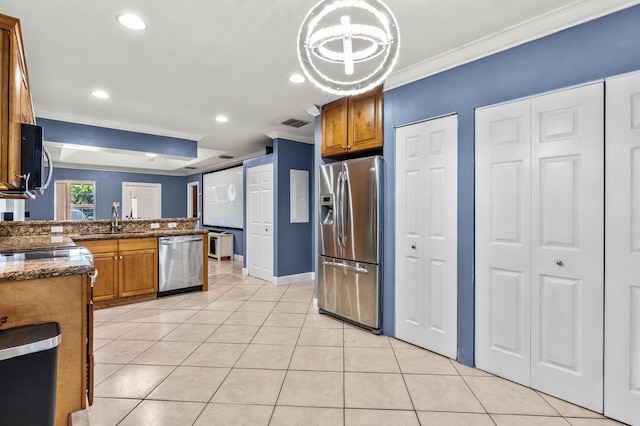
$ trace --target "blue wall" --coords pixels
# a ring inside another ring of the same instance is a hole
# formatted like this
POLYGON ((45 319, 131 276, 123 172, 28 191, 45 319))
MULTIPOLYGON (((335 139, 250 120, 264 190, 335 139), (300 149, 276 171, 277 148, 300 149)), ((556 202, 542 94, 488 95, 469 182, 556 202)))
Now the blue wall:
POLYGON ((181 217, 186 217, 186 203, 187 198, 186 187, 187 177, 157 175, 77 169, 55 168, 52 183, 49 189, 34 200, 26 200, 25 205, 25 211, 31 212, 29 220, 54 220, 54 180, 90 180, 95 181, 96 196, 95 201, 95 219, 109 219, 111 210, 112 202, 117 201, 122 204, 122 182, 160 183, 162 187, 162 217, 166 218, 181 217))
POLYGON ((640 69, 640 5, 622 11, 543 38, 389 91, 384 94, 384 131, 385 143, 384 154, 387 170, 385 186, 387 202, 384 209, 385 259, 383 306, 383 332, 393 336, 395 332, 395 266, 392 261, 395 257, 395 126, 453 112, 458 112, 459 161, 458 191, 458 360, 467 365, 474 364, 474 112, 475 108, 573 86, 640 69))
POLYGON ((42 118, 37 118, 37 124, 43 127, 44 140, 54 142, 110 148, 155 153, 176 156, 197 158, 197 141, 114 129, 80 124, 42 118))
MULTIPOLYGON (((46 141, 157 153, 174 156, 197 157, 197 141, 113 129, 41 118, 37 118, 38 125, 43 126, 44 137, 46 141)), ((54 167, 53 180, 85 180, 96 181, 95 219, 109 219, 112 204, 115 200, 122 204, 122 182, 160 183, 162 187, 162 218, 186 217, 186 184, 189 180, 184 177, 121 172, 75 169, 54 167)), ((54 182, 51 187, 36 199, 26 201, 24 209, 30 213, 30 220, 54 220, 54 182)))
POLYGON ((314 258, 314 247, 313 243, 311 213, 313 209, 315 197, 311 197, 313 185, 313 145, 282 139, 274 139, 275 165, 274 163, 275 183, 274 215, 277 225, 274 234, 275 254, 274 276, 279 277, 311 272, 313 268, 314 258), (292 169, 309 171, 309 223, 290 223, 290 173, 292 169))
MULTIPOLYGON (((247 187, 246 180, 247 168, 274 163, 274 231, 274 277, 282 277, 304 273, 312 272, 314 268, 314 258, 315 250, 313 232, 314 224, 312 212, 314 211, 314 165, 314 145, 277 138, 274 141, 274 153, 245 161, 243 178, 245 202, 246 207, 247 187), (290 223, 290 169, 305 170, 309 171, 310 219, 309 223, 290 223)), ((246 268, 246 256, 243 264, 246 268)), ((246 213, 244 226, 246 230, 246 213)))

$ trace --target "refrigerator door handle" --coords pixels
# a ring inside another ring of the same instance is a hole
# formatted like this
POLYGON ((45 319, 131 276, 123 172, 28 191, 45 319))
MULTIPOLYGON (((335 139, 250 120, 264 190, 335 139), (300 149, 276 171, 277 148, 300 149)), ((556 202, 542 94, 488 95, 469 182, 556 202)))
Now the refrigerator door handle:
POLYGON ((344 170, 342 180, 342 188, 341 192, 342 204, 341 218, 342 222, 342 246, 346 247, 349 231, 350 208, 347 206, 350 195, 350 185, 348 177, 348 172, 344 170))
POLYGON ((340 245, 344 248, 347 244, 347 233, 345 205, 346 198, 345 197, 345 185, 347 181, 347 172, 341 171, 338 180, 338 186, 340 189, 340 209, 340 227, 338 230, 338 240, 340 241, 340 245))
POLYGON ((337 181, 336 196, 336 204, 337 202, 336 211, 336 220, 338 235, 338 242, 341 247, 344 247, 342 243, 343 240, 342 235, 343 231, 342 227, 343 223, 342 221, 343 215, 343 192, 342 194, 343 187, 342 185, 343 173, 341 170, 338 175, 337 181))
POLYGON ((367 269, 346 264, 333 262, 325 261, 323 261, 323 265, 326 266, 336 267, 345 269, 353 271, 359 273, 366 274, 369 272, 367 269))

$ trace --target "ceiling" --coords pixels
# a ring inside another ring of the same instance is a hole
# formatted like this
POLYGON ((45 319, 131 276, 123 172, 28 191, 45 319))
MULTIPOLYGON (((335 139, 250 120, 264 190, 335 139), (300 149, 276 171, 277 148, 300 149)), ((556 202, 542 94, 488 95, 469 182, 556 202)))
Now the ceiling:
MULTIPOLYGON (((318 0, 186 0, 179 2, 160 2, 155 0, 2 0, 0 13, 18 18, 21 22, 34 108, 38 117, 194 140, 198 141, 198 159, 147 157, 134 151, 104 150, 101 155, 62 143, 48 143, 57 165, 64 166, 185 175, 217 168, 263 153, 273 136, 312 143, 314 138, 313 117, 307 112, 338 97, 318 90, 310 81, 295 85, 287 80, 291 74, 300 72, 296 51, 296 39, 300 23, 318 0), (116 15, 125 12, 137 13, 149 27, 140 33, 123 27, 116 21, 116 15), (280 124, 290 118, 311 122, 298 129, 280 124), (110 93, 110 99, 97 99, 89 93, 98 87, 110 93), (219 114, 225 114, 230 120, 221 124, 214 119, 219 114), (217 158, 222 154, 235 157, 230 160, 217 158)), ((400 56, 395 70, 385 82, 385 90, 398 86, 638 3, 640 0, 384 0, 396 17, 401 35, 400 56)))

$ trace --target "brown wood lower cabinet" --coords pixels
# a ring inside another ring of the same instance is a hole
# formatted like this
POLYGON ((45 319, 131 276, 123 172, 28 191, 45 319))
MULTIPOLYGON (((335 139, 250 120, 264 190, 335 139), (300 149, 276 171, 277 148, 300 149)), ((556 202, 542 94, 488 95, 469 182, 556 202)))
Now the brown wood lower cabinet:
POLYGON ((93 290, 93 300, 96 307, 110 306, 155 298, 158 290, 158 265, 157 238, 152 237, 148 238, 135 238, 88 241, 77 241, 78 245, 84 246, 94 254, 94 265, 99 272, 93 290))
MULTIPOLYGON (((58 358, 56 396, 56 425, 67 425, 69 415, 74 412, 86 408, 87 395, 92 395, 93 384, 91 380, 93 376, 92 331, 92 313, 89 294, 90 278, 85 274, 27 280, 0 282, 0 317, 6 317, 6 322, 0 325, 0 329, 5 329, 25 325, 53 322, 59 323, 62 340, 58 347, 58 358)), ((12 390, 3 389, 6 393, 12 390)))
POLYGON ((79 242, 76 244, 84 246, 91 251, 94 257, 94 265, 98 272, 98 276, 94 284, 93 291, 93 299, 94 303, 106 300, 111 300, 118 297, 118 263, 117 259, 119 255, 118 250, 118 240, 106 240, 79 242))

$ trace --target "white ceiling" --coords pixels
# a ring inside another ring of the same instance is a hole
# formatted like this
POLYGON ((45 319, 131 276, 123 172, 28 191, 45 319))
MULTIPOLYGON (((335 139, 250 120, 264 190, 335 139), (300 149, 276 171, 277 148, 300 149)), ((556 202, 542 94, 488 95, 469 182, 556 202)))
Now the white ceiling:
MULTIPOLYGON (((230 161, 216 158, 221 154, 235 156, 232 162, 261 153, 274 136, 313 143, 313 117, 304 110, 311 105, 322 105, 336 98, 317 89, 309 82, 298 85, 288 82, 289 75, 300 71, 296 54, 296 39, 300 23, 318 0, 186 0, 180 1, 130 0, 2 0, 0 13, 19 18, 21 22, 35 114, 40 117, 140 132, 198 140, 198 159, 149 158, 131 151, 107 150, 100 154, 58 144, 49 144, 58 165, 186 175, 218 167, 230 161), (144 19, 149 27, 140 33, 119 26, 114 16, 124 12, 135 12, 144 19), (279 124, 289 117, 312 122, 298 129, 279 124), (110 92, 110 100, 99 100, 88 93, 98 87, 110 92), (228 115, 229 123, 219 123, 213 119, 219 114, 228 115)), ((384 0, 397 19, 401 35, 400 55, 396 69, 384 84, 386 90, 638 3, 637 0, 384 0)))

